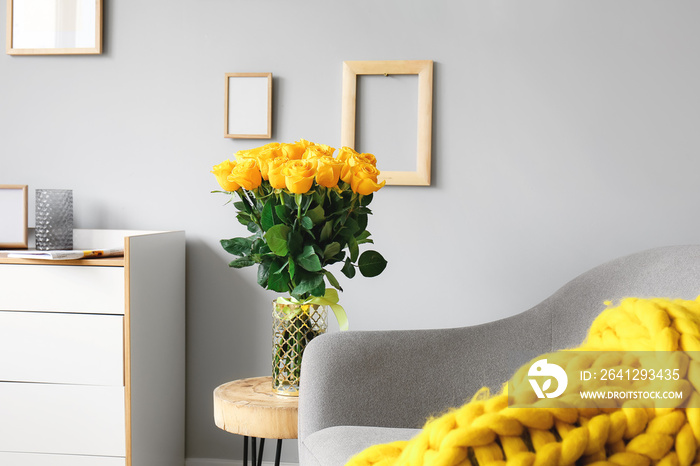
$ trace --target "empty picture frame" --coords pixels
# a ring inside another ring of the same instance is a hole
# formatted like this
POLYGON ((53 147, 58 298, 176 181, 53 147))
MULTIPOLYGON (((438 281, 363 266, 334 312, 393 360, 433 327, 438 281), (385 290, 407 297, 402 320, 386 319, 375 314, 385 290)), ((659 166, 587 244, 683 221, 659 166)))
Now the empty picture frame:
POLYGON ((343 68, 341 145, 354 148, 356 129, 357 79, 358 75, 386 75, 413 74, 418 75, 418 114, 416 167, 415 171, 392 171, 390 167, 381 170, 380 181, 385 180, 388 185, 402 185, 429 186, 431 182, 432 113, 433 73, 433 60, 413 60, 405 61, 398 61, 343 61, 343 68))
POLYGON ((272 73, 226 73, 225 100, 225 138, 262 139, 271 139, 272 105, 272 73))
POLYGON ((0 248, 28 248, 28 189, 27 185, 0 185, 0 248))
POLYGON ((7 0, 7 31, 6 50, 9 55, 51 55, 102 54, 102 34, 103 12, 102 0, 7 0))

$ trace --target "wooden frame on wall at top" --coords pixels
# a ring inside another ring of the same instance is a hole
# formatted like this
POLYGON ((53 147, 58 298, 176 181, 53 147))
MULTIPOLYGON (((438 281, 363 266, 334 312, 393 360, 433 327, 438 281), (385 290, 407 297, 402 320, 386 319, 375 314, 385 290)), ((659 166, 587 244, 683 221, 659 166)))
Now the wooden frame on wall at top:
POLYGON ((6 49, 8 55, 67 55, 102 54, 103 0, 7 0, 7 26, 6 49))
POLYGON ((224 137, 229 138, 254 139, 270 139, 272 134, 272 73, 226 73, 225 94, 225 132, 224 137))
POLYGON ((396 60, 394 61, 343 61, 343 68, 341 145, 351 147, 355 146, 356 121, 357 79, 358 75, 385 75, 414 74, 418 75, 418 116, 417 139, 416 171, 382 171, 379 180, 386 180, 387 185, 402 185, 429 186, 431 182, 432 113, 433 73, 433 60, 396 60))
POLYGON ((0 248, 28 248, 28 185, 0 185, 0 248))

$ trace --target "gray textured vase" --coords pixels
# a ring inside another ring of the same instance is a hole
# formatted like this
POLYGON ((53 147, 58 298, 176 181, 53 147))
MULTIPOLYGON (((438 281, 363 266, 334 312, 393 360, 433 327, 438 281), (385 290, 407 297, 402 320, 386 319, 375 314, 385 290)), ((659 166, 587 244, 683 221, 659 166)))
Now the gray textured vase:
POLYGON ((36 189, 35 228, 36 250, 73 250, 73 201, 72 190, 54 189, 36 189))

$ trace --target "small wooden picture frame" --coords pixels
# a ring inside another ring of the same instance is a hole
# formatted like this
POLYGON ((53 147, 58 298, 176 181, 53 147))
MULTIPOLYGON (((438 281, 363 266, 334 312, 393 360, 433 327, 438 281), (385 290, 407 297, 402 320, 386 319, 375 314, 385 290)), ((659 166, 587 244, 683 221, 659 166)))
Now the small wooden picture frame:
POLYGON ((26 249, 28 246, 28 185, 0 185, 0 248, 13 249, 26 249))
POLYGON ((387 185, 400 185, 429 186, 431 182, 432 111, 433 77, 433 60, 412 60, 400 61, 343 61, 343 68, 341 141, 341 145, 354 148, 356 132, 357 81, 358 75, 418 75, 418 115, 416 167, 415 171, 401 171, 381 170, 380 181, 386 180, 387 185))
POLYGON ((272 107, 272 73, 227 73, 225 91, 225 138, 255 139, 271 139, 272 107))
POLYGON ((7 0, 7 27, 6 50, 8 55, 47 55, 102 54, 102 46, 103 0, 7 0))

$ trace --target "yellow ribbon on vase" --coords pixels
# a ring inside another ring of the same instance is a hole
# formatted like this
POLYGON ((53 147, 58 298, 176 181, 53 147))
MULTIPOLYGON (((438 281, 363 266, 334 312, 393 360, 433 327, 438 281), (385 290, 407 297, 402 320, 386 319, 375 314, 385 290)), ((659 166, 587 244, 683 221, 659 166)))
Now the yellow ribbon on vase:
POLYGON ((314 304, 317 305, 324 305, 329 306, 335 315, 339 325, 339 330, 344 331, 348 329, 348 321, 346 313, 343 307, 338 303, 339 299, 337 290, 331 288, 327 288, 323 297, 311 297, 301 301, 293 297, 287 298, 280 297, 275 301, 279 304, 290 305, 297 305, 301 306, 314 304))

